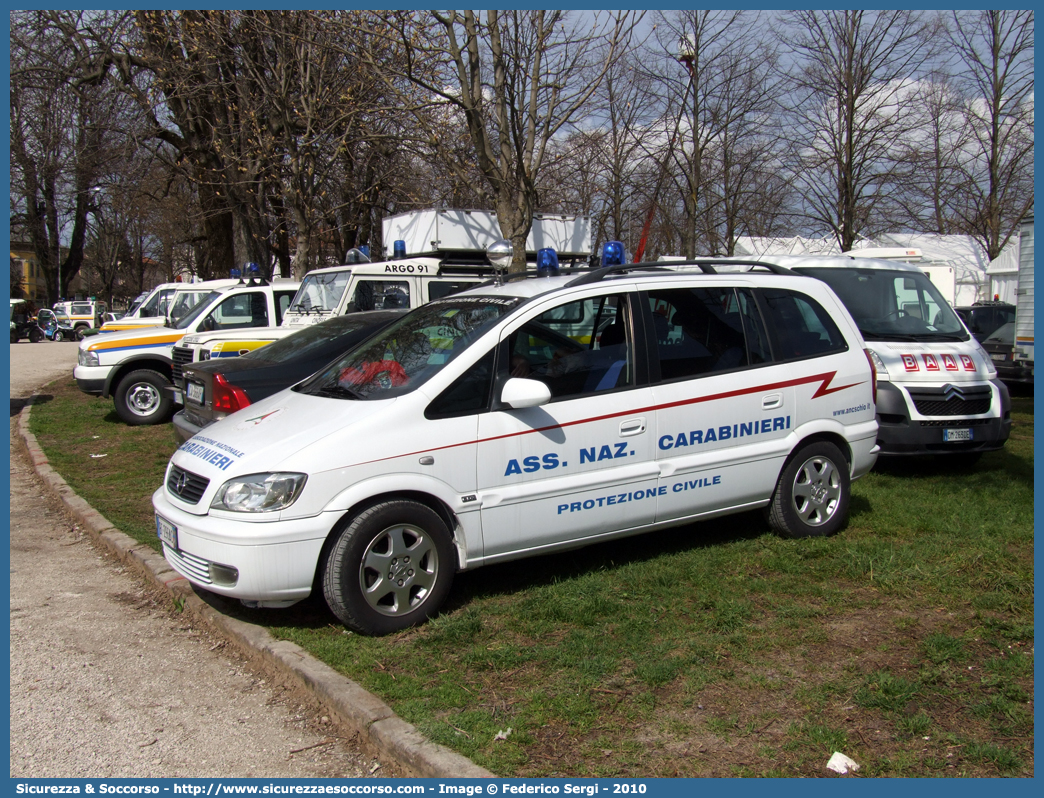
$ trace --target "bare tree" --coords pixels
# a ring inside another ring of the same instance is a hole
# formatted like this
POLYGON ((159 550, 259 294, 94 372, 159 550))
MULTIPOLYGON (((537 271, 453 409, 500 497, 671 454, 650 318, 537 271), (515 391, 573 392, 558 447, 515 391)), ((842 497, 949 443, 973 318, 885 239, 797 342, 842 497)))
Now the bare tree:
POLYGON ((783 36, 798 64, 792 73, 789 118, 793 125, 790 137, 792 176, 805 201, 804 215, 811 226, 830 230, 843 251, 848 251, 859 237, 874 234, 887 214, 893 184, 902 176, 897 144, 912 133, 913 115, 907 112, 915 94, 909 89, 931 58, 937 25, 934 19, 912 11, 827 10, 793 12, 786 16, 792 25, 783 36))
POLYGON ((913 128, 905 139, 897 144, 898 160, 905 169, 905 177, 895 185, 892 194, 897 213, 891 220, 894 227, 904 227, 943 235, 963 232, 963 226, 954 214, 954 203, 966 190, 966 179, 960 162, 967 151, 968 127, 961 98, 946 72, 935 72, 917 85, 907 110, 913 121, 913 128))
POLYGON ((991 259, 997 257, 1033 206, 1034 140, 1034 16, 1032 11, 988 10, 969 12, 954 12, 950 40, 959 55, 961 68, 957 72, 957 81, 963 90, 970 145, 962 154, 960 167, 966 179, 956 210, 966 230, 977 237, 991 259))
POLYGON ((677 110, 678 145, 669 147, 663 163, 671 165, 672 195, 679 202, 672 220, 680 238, 682 254, 690 257, 700 254, 734 254, 737 238, 755 225, 770 227, 783 211, 781 196, 786 185, 777 179, 780 156, 774 113, 780 91, 775 48, 759 16, 748 12, 697 10, 663 15, 655 33, 662 61, 668 65, 659 78, 677 110))
POLYGON ((47 279, 48 291, 53 301, 68 294, 69 285, 81 270, 92 188, 98 184, 113 159, 113 142, 124 111, 117 96, 104 85, 88 80, 92 46, 74 33, 88 23, 105 30, 110 18, 104 13, 28 11, 11 14, 11 110, 12 226, 18 228, 33 245, 37 259, 47 279))
MULTIPOLYGON (((556 137, 574 123, 625 46, 636 18, 628 13, 601 16, 595 24, 571 22, 565 12, 536 10, 487 11, 484 24, 473 11, 440 13, 432 12, 430 17, 399 15, 395 18, 407 58, 401 69, 397 62, 386 70, 390 84, 403 77, 428 94, 433 102, 445 103, 463 115, 474 152, 475 163, 487 183, 502 232, 514 245, 513 271, 525 269, 525 245, 535 211, 540 207, 539 181, 556 137)), ((418 108, 417 119, 428 124, 439 117, 428 108, 418 108)), ((435 140, 441 131, 432 130, 435 140)))

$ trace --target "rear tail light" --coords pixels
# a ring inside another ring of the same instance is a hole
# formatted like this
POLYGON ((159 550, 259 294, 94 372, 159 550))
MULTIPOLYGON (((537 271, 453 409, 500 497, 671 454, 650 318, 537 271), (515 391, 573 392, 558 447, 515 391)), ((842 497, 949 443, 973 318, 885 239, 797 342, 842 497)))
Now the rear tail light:
POLYGON ((230 383, 220 374, 215 374, 213 392, 213 410, 232 413, 251 404, 250 400, 242 389, 230 383))
POLYGON ((877 370, 873 358, 869 349, 864 349, 864 353, 867 359, 871 369, 872 395, 873 401, 876 406, 877 398, 877 370))

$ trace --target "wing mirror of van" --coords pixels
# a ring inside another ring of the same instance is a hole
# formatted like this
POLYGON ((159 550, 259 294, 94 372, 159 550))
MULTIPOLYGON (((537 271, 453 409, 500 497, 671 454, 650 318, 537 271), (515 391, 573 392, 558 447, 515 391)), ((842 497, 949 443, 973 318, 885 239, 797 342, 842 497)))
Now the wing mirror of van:
POLYGON ((504 385, 501 394, 501 402, 514 409, 519 409, 543 405, 551 402, 551 392, 547 385, 540 381, 523 378, 510 378, 504 385))

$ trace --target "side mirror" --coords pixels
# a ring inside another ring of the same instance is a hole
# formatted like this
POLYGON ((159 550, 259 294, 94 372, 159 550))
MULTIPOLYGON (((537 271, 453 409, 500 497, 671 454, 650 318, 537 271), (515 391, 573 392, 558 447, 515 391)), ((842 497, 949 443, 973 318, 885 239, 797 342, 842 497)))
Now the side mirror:
POLYGON ((551 392, 547 385, 540 381, 523 378, 511 378, 505 383, 501 393, 501 402, 514 409, 519 409, 544 405, 551 401, 551 392))

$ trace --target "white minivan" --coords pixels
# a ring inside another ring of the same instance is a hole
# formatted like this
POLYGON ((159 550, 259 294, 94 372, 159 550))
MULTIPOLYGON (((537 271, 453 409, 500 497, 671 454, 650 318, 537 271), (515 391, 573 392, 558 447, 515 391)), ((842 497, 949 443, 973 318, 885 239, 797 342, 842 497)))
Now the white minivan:
POLYGON ((715 273, 719 260, 688 264, 617 266, 489 284, 428 302, 302 382, 212 424, 178 448, 153 499, 158 533, 169 564, 196 586, 261 607, 285 607, 319 589, 337 619, 360 633, 385 634, 420 622, 436 612, 449 592, 455 572, 762 507, 773 527, 788 536, 831 535, 847 520, 851 480, 868 473, 877 458, 874 367, 851 316, 825 283, 778 267, 748 264, 733 273, 715 273))

